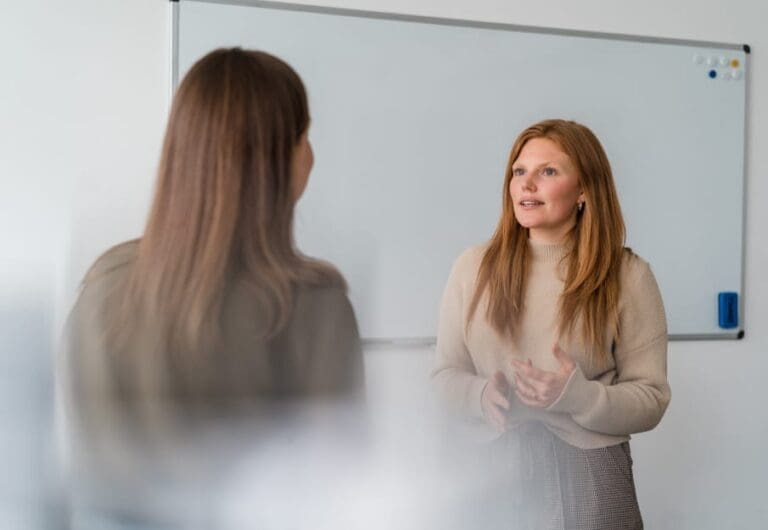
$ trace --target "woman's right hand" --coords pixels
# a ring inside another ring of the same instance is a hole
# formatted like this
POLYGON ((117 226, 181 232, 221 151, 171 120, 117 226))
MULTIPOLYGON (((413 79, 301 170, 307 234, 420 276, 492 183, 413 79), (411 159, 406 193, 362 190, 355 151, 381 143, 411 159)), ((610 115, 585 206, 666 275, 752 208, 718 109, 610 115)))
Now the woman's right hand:
POLYGON ((508 398, 510 386, 503 372, 497 371, 488 381, 481 395, 481 403, 484 416, 487 422, 495 429, 500 432, 506 431, 506 416, 505 412, 509 410, 510 406, 508 398))

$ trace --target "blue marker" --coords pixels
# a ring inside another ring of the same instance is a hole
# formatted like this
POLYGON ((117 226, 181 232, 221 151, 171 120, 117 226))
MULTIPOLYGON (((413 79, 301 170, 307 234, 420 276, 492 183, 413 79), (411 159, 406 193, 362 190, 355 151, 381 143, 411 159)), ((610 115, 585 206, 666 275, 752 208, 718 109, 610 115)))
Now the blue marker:
POLYGON ((716 70, 712 69, 713 70, 710 70, 708 74, 710 78, 714 79, 715 78, 717 77, 717 73, 716 70))
POLYGON ((718 295, 718 319, 719 327, 726 329, 734 328, 738 326, 738 294, 735 292, 720 292, 718 295))

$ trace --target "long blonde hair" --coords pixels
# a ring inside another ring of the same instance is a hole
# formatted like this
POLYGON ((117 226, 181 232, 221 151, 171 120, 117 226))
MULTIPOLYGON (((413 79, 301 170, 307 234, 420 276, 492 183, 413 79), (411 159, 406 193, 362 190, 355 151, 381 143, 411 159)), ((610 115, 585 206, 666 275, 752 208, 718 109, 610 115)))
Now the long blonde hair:
POLYGON ((294 306, 293 286, 300 284, 345 286, 342 276, 329 265, 300 255, 293 238, 294 197, 291 177, 294 150, 309 124, 307 97, 301 79, 287 63, 266 53, 235 48, 214 50, 194 64, 179 86, 172 105, 160 161, 154 199, 135 262, 122 297, 120 316, 114 323, 116 340, 129 339, 139 319, 161 329, 169 351, 197 350, 216 343, 220 333, 220 316, 228 280, 236 276, 264 309, 263 337, 271 338, 287 324, 294 306))
POLYGON ((581 336, 590 358, 598 362, 609 355, 606 332, 618 334, 619 273, 624 252, 625 227, 608 159, 597 137, 586 127, 573 121, 545 120, 528 127, 517 138, 511 150, 504 180, 502 213, 495 232, 481 261, 475 292, 472 299, 467 324, 477 310, 481 298, 486 291, 490 295, 485 317, 499 333, 514 337, 519 319, 524 309, 524 290, 529 262, 528 249, 529 230, 518 223, 515 217, 509 189, 513 165, 526 143, 533 138, 546 138, 552 140, 567 154, 577 170, 585 201, 583 209, 578 212, 575 226, 568 235, 573 245, 567 257, 567 273, 559 304, 559 335, 573 332, 577 319, 581 318, 581 336))

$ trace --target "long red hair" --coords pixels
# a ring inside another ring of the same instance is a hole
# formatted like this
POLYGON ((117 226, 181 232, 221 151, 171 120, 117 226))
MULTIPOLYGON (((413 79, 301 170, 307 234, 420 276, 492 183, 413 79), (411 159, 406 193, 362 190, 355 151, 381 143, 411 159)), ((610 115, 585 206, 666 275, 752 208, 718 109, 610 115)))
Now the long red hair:
POLYGON ((609 161, 599 141, 590 129, 576 122, 561 120, 545 120, 528 127, 517 138, 511 150, 504 180, 502 213, 495 232, 484 254, 480 265, 475 292, 471 301, 467 325, 477 309, 481 298, 486 291, 490 295, 485 317, 499 333, 515 337, 517 323, 524 308, 524 290, 529 262, 528 247, 529 230, 518 223, 515 217, 509 189, 513 165, 526 143, 533 138, 546 138, 553 141, 567 154, 577 170, 585 201, 583 209, 577 214, 576 224, 569 234, 572 249, 567 256, 567 273, 559 304, 559 335, 579 331, 590 358, 599 361, 609 355, 606 333, 618 334, 619 273, 625 249, 625 227, 609 161), (581 329, 575 330, 574 325, 580 319, 581 329))

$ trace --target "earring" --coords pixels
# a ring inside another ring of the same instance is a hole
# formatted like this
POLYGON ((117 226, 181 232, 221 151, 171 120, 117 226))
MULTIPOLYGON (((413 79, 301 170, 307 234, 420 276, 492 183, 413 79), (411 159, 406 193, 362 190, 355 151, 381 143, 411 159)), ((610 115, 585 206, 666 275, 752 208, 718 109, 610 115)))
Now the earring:
POLYGON ((584 206, 584 202, 578 202, 577 208, 580 213, 582 211, 584 206))

